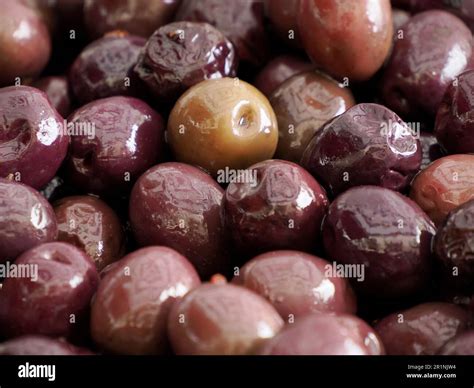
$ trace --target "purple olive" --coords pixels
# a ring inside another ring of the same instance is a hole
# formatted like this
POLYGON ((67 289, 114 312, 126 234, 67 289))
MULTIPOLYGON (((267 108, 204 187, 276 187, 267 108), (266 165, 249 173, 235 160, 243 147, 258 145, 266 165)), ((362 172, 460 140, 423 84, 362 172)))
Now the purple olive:
POLYGON ((58 230, 56 219, 52 208, 45 198, 35 190, 30 187, 20 183, 0 178, 0 263, 10 260, 12 261, 25 251, 40 244, 53 241, 57 238, 58 230))
POLYGON ((395 113, 380 105, 363 103, 355 106, 327 123, 317 131, 315 136, 311 140, 302 157, 301 164, 335 195, 351 187, 361 185, 376 185, 395 190, 400 191, 407 187, 420 166, 422 158, 422 150, 416 135, 407 124, 402 121, 395 113))
POLYGON ((434 132, 439 143, 443 149, 452 154, 461 153, 474 153, 474 142, 473 138, 474 130, 474 70, 470 70, 458 76, 451 84, 448 88, 438 109, 434 132))
POLYGON ((390 315, 381 320, 374 326, 383 343, 387 354, 392 355, 435 355, 443 345, 445 343, 467 328, 469 321, 469 316, 465 310, 452 304, 444 303, 425 303, 390 315))
POLYGON ((228 272, 229 258, 226 248, 226 240, 220 214, 223 190, 210 176, 199 169, 189 165, 175 162, 160 164, 150 169, 138 179, 131 193, 129 211, 131 226, 137 242, 140 246, 155 245, 164 245, 175 249, 189 259, 197 269, 200 275, 205 279, 217 272, 228 272))
POLYGON ((182 297, 190 290, 198 286, 200 282, 198 275, 190 263, 179 253, 169 248, 156 246, 141 249, 131 253, 118 262, 113 264, 101 281, 98 291, 92 305, 91 320, 91 333, 94 340, 99 346, 109 352, 125 354, 155 354, 164 352, 167 346, 166 331, 168 314, 173 302, 182 297))
POLYGON ((279 249, 292 249, 306 251, 314 250, 318 243, 322 219, 328 206, 328 201, 324 190, 310 174, 299 166, 291 162, 276 160, 268 160, 251 166, 241 179, 230 183, 226 190, 222 205, 223 216, 228 230, 235 246, 242 254, 250 256, 267 251, 279 249))
POLYGON ((258 354, 269 355, 384 355, 383 345, 374 330, 366 323, 357 317, 348 315, 311 314, 298 320, 292 324, 288 324, 285 329, 264 344, 258 354))
POLYGON ((53 242, 40 245, 23 253, 13 264, 24 267, 23 277, 7 277, 0 291, 0 330, 6 337, 11 337, 29 334, 38 334, 70 337, 76 334, 87 321, 90 301, 96 290, 99 281, 99 277, 93 261, 83 252, 70 244, 58 242, 53 242))
POLYGON ((250 353, 265 340, 274 336, 283 326, 283 321, 274 308, 263 298, 257 294, 242 287, 229 284, 204 284, 188 293, 184 298, 173 306, 168 321, 168 335, 174 352, 179 355, 241 355, 250 353))
POLYGON ((356 289, 373 298, 394 298, 413 294, 422 289, 428 281, 431 266, 430 255, 431 240, 435 233, 435 228, 426 214, 411 200, 395 191, 375 186, 361 186, 350 189, 336 198, 331 204, 323 225, 323 236, 324 246, 330 259, 344 265, 349 270, 359 269, 363 274, 363 280, 353 282, 356 289))
POLYGON ((413 16, 402 28, 403 34, 399 35, 394 47, 392 56, 384 72, 382 83, 382 97, 388 107, 396 112, 405 120, 410 119, 430 118, 434 116, 448 86, 458 74, 469 68, 469 63, 472 59, 472 34, 462 21, 456 17, 444 11, 428 11, 413 16))
POLYGON ((300 0, 264 0, 265 10, 266 15, 268 16, 273 26, 280 38, 294 48, 301 48, 302 46, 298 31, 297 18, 300 0))
POLYGON ((264 3, 260 0, 234 0, 230 2, 226 2, 221 0, 182 0, 176 15, 175 20, 182 21, 206 22, 212 25, 222 32, 234 45, 240 60, 258 66, 265 62, 269 54, 269 41, 264 28, 264 3))
POLYGON ((67 153, 69 138, 65 129, 63 119, 50 103, 45 93, 35 88, 24 86, 8 87, 0 89, 0 115, 2 119, 0 123, 0 177, 5 177, 12 173, 16 179, 37 189, 48 183, 55 175, 67 153))
POLYGON ((0 344, 0 355, 19 356, 63 356, 92 355, 93 353, 86 349, 79 348, 72 345, 63 340, 49 338, 49 337, 34 335, 28 335, 9 340, 0 344))
POLYGON ((69 117, 69 123, 78 129, 84 128, 88 129, 72 137, 69 155, 66 165, 67 179, 78 188, 95 193, 112 193, 116 190, 124 190, 132 185, 136 178, 148 168, 155 164, 162 155, 163 137, 163 121, 160 115, 144 102, 135 98, 129 97, 116 96, 94 101, 80 108, 69 117))
POLYGON ((243 286, 265 297, 277 310, 284 320, 291 320, 313 312, 331 312, 352 314, 356 312, 356 299, 351 287, 346 279, 338 277, 334 274, 327 275, 333 267, 330 263, 318 257, 296 251, 286 251, 282 250, 265 253, 254 258, 245 264, 234 278, 233 283, 243 286))
POLYGON ((71 104, 69 86, 67 78, 64 76, 50 76, 48 77, 40 78, 32 84, 32 86, 44 92, 47 96, 52 105, 58 112, 62 117, 67 117, 71 112, 71 104))
POLYGON ((474 330, 469 330, 457 336, 445 344, 438 354, 451 356, 455 355, 474 356, 474 330))
POLYGON ((138 96, 142 89, 141 82, 133 71, 142 48, 146 42, 145 38, 121 33, 112 33, 93 42, 84 48, 72 65, 69 75, 72 90, 79 103, 84 104, 97 99, 120 95, 138 96))

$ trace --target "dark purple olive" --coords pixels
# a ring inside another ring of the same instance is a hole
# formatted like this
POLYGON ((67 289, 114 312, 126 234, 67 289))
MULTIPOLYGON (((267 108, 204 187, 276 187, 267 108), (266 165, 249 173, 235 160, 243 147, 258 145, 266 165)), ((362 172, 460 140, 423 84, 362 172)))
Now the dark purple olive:
POLYGON ((91 333, 94 340, 99 346, 109 352, 125 354, 155 354, 164 352, 167 346, 166 330, 169 311, 174 302, 185 295, 190 290, 198 286, 200 282, 198 275, 190 263, 179 253, 169 248, 156 246, 141 249, 131 253, 118 262, 113 264, 101 281, 98 291, 92 305, 91 320, 91 333))
POLYGON ((20 183, 0 178, 0 263, 10 260, 12 261, 25 251, 40 244, 53 241, 57 238, 58 230, 56 219, 52 208, 45 198, 35 190, 30 187, 20 183))
POLYGON ((292 324, 288 324, 285 329, 264 344, 258 354, 269 355, 384 355, 383 345, 373 329, 366 323, 355 316, 347 315, 311 314, 298 320, 292 324))
POLYGON ((0 86, 16 85, 19 80, 22 84, 30 77, 35 77, 43 70, 49 59, 51 51, 51 44, 49 32, 41 17, 37 12, 20 1, 14 0, 0 0, 0 7, 2 10, 2 27, 0 31, 0 86))
POLYGON ((269 98, 278 86, 291 77, 301 72, 313 70, 315 66, 310 62, 299 57, 288 55, 282 55, 273 59, 264 66, 257 75, 254 81, 254 86, 256 87, 269 98))
POLYGON ((390 315, 381 320, 375 325, 375 329, 382 341, 388 355, 435 355, 444 344, 468 327, 469 317, 465 310, 452 304, 444 303, 425 303, 390 315))
POLYGON ((28 335, 9 340, 0 344, 0 355, 19 356, 63 356, 92 355, 93 353, 86 349, 79 348, 72 345, 63 340, 49 338, 49 337, 34 335, 28 335))
POLYGON ((173 306, 168 319, 168 335, 174 352, 179 355, 240 355, 252 353, 256 347, 269 338, 273 337, 283 326, 283 321, 274 308, 262 297, 257 294, 242 287, 229 284, 205 284, 188 293, 184 298, 173 306))
POLYGON ((64 76, 50 76, 39 79, 32 84, 32 86, 44 92, 47 96, 52 105, 58 112, 62 117, 67 117, 71 112, 71 107, 70 94, 68 82, 67 78, 64 76))
POLYGON ((422 161, 420 166, 420 170, 424 170, 430 164, 434 161, 440 158, 444 155, 438 142, 436 138, 432 133, 426 132, 421 132, 419 138, 422 150, 422 161))
POLYGON ((97 99, 120 95, 138 96, 142 90, 141 82, 133 71, 142 48, 146 42, 145 38, 115 32, 93 42, 84 48, 72 65, 69 75, 72 90, 79 103, 84 104, 97 99))
POLYGON ((319 129, 311 140, 302 157, 301 164, 327 188, 336 195, 351 187, 361 185, 375 185, 399 191, 407 187, 420 166, 422 158, 422 152, 420 144, 414 131, 393 112, 381 105, 364 103, 355 106, 329 122, 319 129))
POLYGON ((229 258, 226 248, 226 241, 220 214, 223 190, 210 176, 197 168, 183 163, 163 163, 150 169, 138 179, 131 193, 129 209, 129 215, 133 232, 136 240, 140 246, 155 245, 164 245, 175 249, 189 259, 197 269, 200 275, 205 279, 217 272, 228 272, 229 258))
POLYGON ((29 334, 42 334, 50 336, 58 336, 70 337, 77 333, 87 321, 90 301, 97 288, 99 277, 93 262, 85 253, 70 244, 57 242, 40 245, 23 253, 14 263, 23 266, 25 276, 19 277, 7 277, 0 291, 0 332, 7 337, 11 337, 29 334))
POLYGON ((298 31, 297 18, 300 0, 264 0, 266 14, 269 18, 273 26, 280 38, 294 48, 301 48, 301 43, 298 31))
POLYGON ((410 295, 422 290, 430 276, 430 248, 435 229, 431 221, 415 203, 406 197, 394 191, 376 186, 361 186, 350 189, 336 198, 331 204, 323 225, 323 236, 324 246, 330 259, 344 265, 346 270, 360 270, 363 274, 364 280, 353 282, 354 286, 363 293, 374 298, 393 298, 410 295))
POLYGON ((434 251, 441 264, 441 269, 444 280, 448 281, 456 289, 463 290, 474 293, 474 200, 471 200, 452 210, 437 232, 434 244, 434 251))
POLYGON ((5 177, 12 173, 16 180, 38 189, 47 184, 55 175, 67 152, 69 137, 62 118, 48 100, 46 94, 35 88, 24 86, 8 87, 0 89, 0 155, 0 177, 5 177))
POLYGON ((234 277, 233 283, 243 286, 265 297, 274 307, 284 319, 289 322, 306 314, 316 312, 345 313, 354 314, 357 310, 355 295, 346 279, 338 277, 336 273, 332 273, 332 264, 318 257, 301 252, 281 250, 265 253, 254 258, 245 264, 234 277))
POLYGON ((293 76, 277 87, 270 97, 270 101, 278 121, 279 136, 278 147, 274 157, 299 163, 304 151, 319 128, 329 120, 343 113, 348 109, 355 105, 352 93, 341 84, 322 73, 314 71, 309 71, 293 76))
POLYGON ((269 40, 266 34, 264 26, 264 3, 260 0, 235 0, 228 2, 220 0, 182 0, 174 20, 183 21, 205 22, 211 24, 224 34, 235 45, 239 60, 258 66, 265 62, 269 54, 269 40))
POLYGON ((402 28, 402 34, 398 33, 392 56, 384 72, 382 83, 382 97, 387 106, 399 114, 405 120, 410 119, 431 118, 435 115, 446 89, 458 74, 467 69, 472 56, 472 34, 462 21, 456 17, 444 11, 428 11, 413 16, 402 28))
POLYGON ((267 251, 281 249, 290 249, 308 251, 315 249, 318 243, 322 219, 328 206, 328 201, 324 190, 310 174, 299 166, 291 162, 276 160, 268 160, 251 166, 241 178, 230 183, 227 188, 223 199, 222 208, 224 220, 234 244, 240 253, 251 256, 267 251))
POLYGON ((171 21, 179 4, 179 0, 84 0, 84 21, 90 36, 96 38, 100 37, 109 31, 118 29, 127 31, 131 34, 142 36, 146 38, 150 36, 157 28, 171 21))
POLYGON ((445 151, 451 154, 462 153, 474 153, 474 142, 473 138, 474 130, 474 70, 470 70, 460 75, 450 84, 438 109, 434 132, 439 143, 445 151))
POLYGON ((89 196, 69 196, 61 199, 54 204, 54 209, 57 220, 59 233, 58 240, 72 244, 81 249, 91 257, 99 271, 109 264, 121 258, 125 252, 125 236, 119 219, 113 210, 104 202, 97 197, 89 196))
POLYGON ((454 356, 452 355, 474 356, 474 330, 469 330, 457 336, 448 342, 443 346, 438 354, 443 355, 447 355, 454 356))
POLYGON ((113 193, 117 190, 121 191, 131 186, 136 178, 148 168, 155 164, 162 156, 163 136, 163 121, 160 115, 144 102, 135 98, 129 97, 116 96, 94 101, 80 108, 69 117, 69 124, 73 124, 74 128, 87 130, 72 137, 69 155, 66 165, 66 176, 70 182, 80 189, 96 193, 113 193))
POLYGON ((142 80, 146 83, 150 90, 160 101, 172 103, 185 91, 192 86, 204 80, 236 76, 237 59, 233 45, 220 31, 206 23, 180 22, 174 22, 160 28, 149 38, 136 66, 135 71, 142 80))

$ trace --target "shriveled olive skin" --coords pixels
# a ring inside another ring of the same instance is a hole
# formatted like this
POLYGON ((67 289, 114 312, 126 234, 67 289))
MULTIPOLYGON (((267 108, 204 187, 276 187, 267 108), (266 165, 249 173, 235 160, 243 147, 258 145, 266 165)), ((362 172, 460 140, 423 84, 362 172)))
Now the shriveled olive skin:
POLYGON ((171 21, 179 4, 179 0, 84 0, 84 22, 89 33, 93 38, 97 38, 109 31, 118 29, 127 31, 131 34, 138 35, 147 38, 159 27, 171 21))
POLYGON ((28 335, 15 338, 2 343, 0 343, 0 355, 11 356, 63 356, 92 355, 93 353, 86 349, 79 348, 70 344, 63 340, 48 338, 50 337, 35 335, 28 335))
POLYGON ((310 58, 327 72, 337 78, 347 77, 351 80, 360 81, 366 80, 373 76, 382 65, 389 54, 392 42, 393 29, 390 0, 373 1, 369 0, 362 0, 355 2, 348 2, 344 0, 300 0, 300 6, 298 16, 298 28, 303 46, 310 58))
POLYGON ((434 246, 434 251, 441 264, 442 274, 446 281, 455 289, 466 291, 470 293, 474 292, 474 200, 470 200, 450 212, 445 221, 440 227, 436 235, 434 246))
POLYGON ((400 115, 404 119, 430 119, 434 116, 448 86, 458 74, 468 69, 472 58, 472 34, 462 21, 456 17, 444 11, 427 11, 414 16, 402 27, 403 37, 396 40, 391 58, 384 71, 381 87, 381 96, 386 105, 400 115))
POLYGON ((48 77, 40 78, 31 85, 38 89, 43 91, 47 96, 52 105, 64 119, 71 113, 71 104, 72 106, 69 84, 66 76, 50 76, 48 77))
POLYGON ((204 80, 235 76, 238 62, 234 47, 230 41, 218 30, 207 23, 176 22, 165 25, 154 32, 147 42, 135 68, 136 73, 146 83, 150 90, 159 100, 169 104, 173 102, 185 91, 190 87, 204 80))
POLYGON ((109 352, 114 353, 134 355, 155 354, 163 353, 167 347, 166 331, 168 314, 173 303, 191 290, 199 285, 200 281, 196 272, 186 258, 170 248, 159 246, 154 246, 140 249, 127 255, 121 260, 113 264, 102 279, 92 305, 91 318, 91 333, 94 340, 100 347, 109 352))
POLYGON ((292 249, 306 251, 310 251, 316 248, 319 242, 319 238, 321 223, 328 205, 328 200, 324 190, 319 184, 309 173, 299 166, 290 162, 278 160, 268 160, 252 166, 248 169, 253 172, 255 180, 251 180, 244 182, 232 182, 227 187, 222 204, 223 219, 236 248, 241 254, 250 256, 270 250, 283 249, 292 249))
POLYGON ((388 355, 435 355, 445 343, 467 328, 469 324, 469 316, 465 310, 453 304, 445 303, 425 303, 390 315, 377 322, 374 328, 380 337, 384 345, 388 355))
POLYGON ((437 113, 434 132, 441 146, 449 153, 474 153, 474 70, 470 70, 459 75, 449 86, 439 107, 437 113))
POLYGON ((395 190, 400 191, 408 186, 412 178, 419 169, 422 158, 422 150, 419 142, 406 124, 395 113, 380 105, 363 103, 357 105, 330 121, 317 131, 315 136, 311 140, 302 157, 301 164, 334 194, 338 194, 351 187, 361 185, 376 185, 395 190))
POLYGON ((177 12, 175 19, 177 21, 184 21, 205 22, 211 24, 224 34, 234 45, 240 60, 251 64, 255 66, 260 66, 265 62, 269 55, 269 40, 264 27, 264 3, 260 0, 234 0, 230 1, 212 0, 181 0, 181 4, 177 12))
POLYGON ((474 198, 474 155, 464 154, 457 154, 443 157, 435 161, 417 175, 413 181, 411 187, 410 196, 426 213, 433 221, 437 225, 441 224, 451 210, 474 198))
POLYGON ((242 355, 250 353, 265 340, 274 336, 283 326, 283 321, 274 308, 261 296, 245 288, 230 284, 204 284, 190 292, 180 301, 173 306, 168 319, 168 335, 174 352, 179 355, 242 355))
POLYGON ((331 315, 327 314, 311 314, 300 319, 289 325, 273 338, 266 342, 257 354, 264 355, 380 355, 384 354, 383 344, 373 329, 365 322, 354 316, 342 314, 331 315))
POLYGON ((314 71, 309 71, 298 74, 288 79, 273 92, 270 98, 270 102, 275 112, 277 118, 279 131, 279 138, 277 150, 274 157, 299 163, 304 151, 314 135, 321 126, 331 119, 343 113, 356 104, 350 91, 329 77, 322 73, 314 71))
POLYGON ((133 70, 136 64, 141 50, 147 41, 143 38, 136 36, 117 33, 106 36, 91 43, 83 49, 72 65, 69 74, 72 91, 79 102, 84 104, 97 99, 120 95, 138 96, 143 90, 143 86, 133 70))
POLYGON ((57 238, 58 230, 56 219, 54 212, 51 206, 44 197, 34 189, 21 183, 7 180, 0 178, 0 263, 7 261, 13 261, 23 252, 40 244, 53 241, 57 238))
POLYGON ((177 250, 191 261, 204 280, 217 272, 225 273, 229 271, 229 257, 226 247, 227 243, 224 229, 220 216, 221 205, 223 194, 223 190, 210 176, 199 169, 185 164, 172 162, 161 164, 151 168, 140 177, 133 188, 130 199, 129 212, 131 226, 137 242, 140 246, 155 245, 165 245, 177 250))
POLYGON ((455 355, 474 356, 474 330, 470 330, 462 333, 445 344, 438 354, 443 355, 448 355, 452 356, 455 355))
POLYGON ((331 204, 327 215, 323 223, 323 240, 327 255, 330 259, 343 264, 356 264, 364 267, 365 280, 361 282, 353 281, 354 287, 362 293, 372 298, 383 299, 395 298, 414 294, 425 287, 430 276, 431 262, 431 241, 435 233, 435 228, 427 216, 412 200, 394 191, 376 186, 358 186, 350 189, 336 198, 331 204))
POLYGON ((270 158, 274 155, 278 139, 278 130, 277 121, 273 110, 266 97, 254 87, 244 81, 227 78, 212 80, 206 80, 192 87, 180 97, 170 114, 168 124, 167 139, 177 161, 199 166, 210 172, 215 177, 220 170, 227 168, 232 169, 244 169, 256 163, 270 158))
POLYGON ((55 175, 66 155, 69 141, 69 136, 65 133, 63 119, 51 105, 45 93, 35 88, 27 86, 15 86, 0 89, 0 134, 0 177, 6 177, 11 173, 22 182, 37 189, 43 188, 55 175))
POLYGON ((58 237, 58 241, 67 242, 85 251, 93 260, 96 266, 99 271, 109 264, 120 259, 124 255, 125 245, 125 236, 119 219, 113 210, 104 202, 97 197, 89 196, 69 196, 61 199, 54 203, 54 209, 57 219, 59 232, 58 237))
POLYGON ((243 286, 265 297, 275 308, 284 320, 300 317, 310 313, 324 312, 331 313, 343 313, 354 314, 357 308, 356 299, 351 287, 346 279, 326 275, 327 267, 332 265, 328 262, 318 257, 297 251, 281 251, 268 252, 255 257, 244 265, 233 279, 233 283, 243 286))

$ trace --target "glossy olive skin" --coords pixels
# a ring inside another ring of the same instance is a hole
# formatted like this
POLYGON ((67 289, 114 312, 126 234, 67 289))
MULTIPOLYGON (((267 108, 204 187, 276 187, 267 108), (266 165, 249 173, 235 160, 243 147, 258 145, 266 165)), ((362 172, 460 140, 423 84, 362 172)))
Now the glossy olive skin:
POLYGON ((229 269, 229 258, 226 248, 227 244, 223 225, 220 218, 220 212, 223 193, 223 189, 207 174, 195 167, 180 163, 171 162, 157 165, 146 172, 138 179, 131 193, 129 209, 129 216, 133 233, 138 244, 142 246, 153 245, 163 245, 173 248, 188 258, 195 267, 203 280, 218 272, 226 273, 229 269))
POLYGON ((142 48, 147 41, 142 37, 117 33, 113 33, 93 42, 84 48, 72 65, 69 74, 69 79, 73 93, 80 103, 84 104, 97 99, 120 95, 138 96, 142 89, 141 82, 133 71, 142 48))
POLYGON ((135 71, 138 75, 147 85, 152 93, 160 100, 168 103, 173 102, 185 91, 190 87, 204 80, 235 76, 238 62, 233 44, 217 29, 206 23, 182 22, 174 22, 160 28, 149 38, 136 66, 135 71))
POLYGON ((90 196, 70 196, 62 199, 54 203, 54 209, 58 225, 58 241, 66 242, 76 246, 85 252, 91 257, 99 271, 109 264, 119 259, 124 255, 125 247, 125 236, 119 219, 113 210, 103 201, 96 197, 90 196))
POLYGON ((179 4, 179 0, 84 0, 84 22, 90 36, 97 38, 109 31, 118 29, 128 31, 129 33, 147 38, 159 27, 171 21, 179 4))
POLYGON ((470 153, 474 152, 474 141, 472 138, 474 131, 474 70, 470 70, 458 76, 451 84, 448 88, 438 109, 435 124, 434 132, 438 141, 446 152, 451 154, 460 153, 470 153))
POLYGON ((92 260, 83 252, 70 244, 59 242, 53 242, 40 245, 23 253, 14 263, 37 267, 37 280, 32 277, 11 277, 6 279, 0 292, 0 331, 7 337, 11 337, 29 334, 40 334, 61 337, 70 337, 77 333, 80 327, 87 322, 87 317, 90 301, 96 290, 99 280, 99 275, 92 260))
POLYGON ((263 297, 242 287, 229 284, 204 284, 189 293, 180 301, 173 306, 168 319, 168 336, 174 352, 179 355, 241 355, 250 353, 265 340, 275 335, 283 326, 283 321, 276 311, 263 297))
POLYGON ((93 353, 86 349, 79 348, 72 345, 63 340, 49 338, 45 336, 32 335, 28 335, 9 340, 2 343, 0 343, 0 355, 7 356, 65 356, 92 355, 93 353))
POLYGON ((169 311, 174 302, 199 285, 200 281, 196 272, 186 258, 170 248, 155 246, 141 249, 129 254, 113 265, 102 280, 92 305, 91 320, 91 334, 98 346, 109 352, 134 355, 155 354, 163 353, 167 348, 166 330, 169 311))
POLYGON ((18 182, 11 181, 0 178, 0 263, 7 261, 13 261, 23 252, 40 244, 53 241, 57 238, 58 230, 56 219, 52 207, 40 193, 30 187, 18 182))
POLYGON ((26 86, 19 86, 15 87, 8 87, 0 89, 0 115, 2 119, 0 123, 0 177, 6 177, 11 173, 22 182, 37 189, 41 188, 53 178, 66 155, 68 146, 69 138, 63 129, 63 119, 50 103, 46 95, 38 89, 26 86))
POLYGON ((321 126, 331 119, 343 113, 356 104, 350 91, 326 75, 315 71, 301 73, 292 77, 279 86, 269 98, 277 118, 279 131, 279 139, 275 157, 297 163, 301 160, 303 153, 314 135, 321 126))
POLYGON ((422 158, 422 151, 419 141, 407 125, 395 113, 380 105, 363 103, 355 106, 329 122, 319 129, 311 140, 302 157, 301 164, 334 194, 338 194, 351 187, 361 185, 376 185, 398 191, 402 190, 408 186, 413 176, 419 169, 422 158))
POLYGON ((469 330, 457 336, 445 344, 442 348, 438 354, 443 355, 449 355, 451 356, 460 355, 470 356, 474 355, 474 330, 469 330))
POLYGON ((469 323, 469 316, 465 310, 453 304, 445 303, 425 303, 390 315, 377 322, 374 328, 380 337, 384 345, 388 355, 435 355, 445 343, 467 328, 469 323))
POLYGON ((270 159, 274 154, 278 140, 278 130, 277 121, 273 110, 266 97, 255 88, 246 82, 229 78, 223 78, 214 80, 206 80, 192 87, 179 98, 169 116, 167 138, 175 157, 177 161, 200 166, 216 176, 220 170, 227 168, 232 169, 243 169, 263 160, 270 159))
POLYGON ((181 4, 174 20, 181 21, 205 22, 211 24, 224 34, 234 45, 236 49, 240 60, 256 66, 263 64, 269 56, 269 41, 264 28, 264 3, 260 0, 235 0, 228 2, 217 0, 181 0, 181 4))
POLYGON ((47 77, 41 78, 35 81, 32 86, 44 92, 47 96, 52 105, 64 119, 70 114, 72 110, 71 105, 71 100, 69 86, 67 78, 64 76, 49 76, 47 77))
POLYGON ((14 85, 18 76, 23 83, 27 78, 36 76, 42 71, 49 59, 51 51, 51 45, 50 36, 46 26, 38 13, 24 4, 16 0, 0 0, 0 6, 2 10, 2 28, 0 31, 0 86, 14 85))
POLYGON ((295 323, 289 325, 272 339, 265 343, 258 353, 264 355, 384 355, 383 345, 373 329, 366 323, 357 317, 349 315, 310 314, 295 321, 295 323))
POLYGON ((426 132, 420 132, 420 138, 419 138, 422 150, 422 161, 420 166, 420 170, 424 170, 430 164, 434 161, 444 156, 443 152, 436 138, 432 133, 426 132))
POLYGON ((310 62, 299 57, 291 55, 281 55, 268 62, 260 71, 255 78, 253 85, 269 98, 274 91, 285 81, 291 77, 301 72, 308 71, 314 69, 314 65, 310 62))
POLYGON ((425 286, 428 279, 431 266, 430 253, 431 240, 435 233, 435 228, 429 219, 416 204, 408 198, 394 191, 376 186, 360 186, 350 189, 336 198, 331 204, 323 225, 323 240, 327 255, 330 259, 343 264, 356 264, 364 266, 365 278, 363 282, 353 282, 354 287, 362 293, 372 298, 383 299, 395 298, 414 294, 425 286))
POLYGON ((357 302, 351 287, 346 279, 333 276, 326 276, 327 266, 332 266, 327 261, 315 256, 297 251, 286 251, 282 250, 265 253, 255 257, 244 265, 239 271, 238 275, 234 276, 233 283, 243 286, 265 297, 279 313, 284 320, 295 319, 310 313, 321 312, 354 314, 357 309, 357 302))
POLYGON ((254 174, 253 178, 242 182, 232 182, 227 187, 222 204, 223 218, 235 246, 240 253, 247 255, 253 255, 271 250, 282 249, 291 249, 309 251, 315 249, 318 242, 322 220, 328 205, 328 200, 324 190, 310 174, 298 165, 290 162, 278 160, 268 160, 252 166, 248 169, 254 174))
POLYGON ((264 0, 265 8, 265 13, 270 20, 274 28, 281 39, 293 47, 297 48, 301 48, 301 41, 299 35, 297 23, 297 18, 300 0, 264 0))
POLYGON ((395 111, 405 119, 422 119, 434 117, 447 87, 457 75, 467 69, 472 56, 471 33, 464 23, 456 17, 444 11, 428 11, 414 16, 402 27, 403 39, 397 39, 393 51, 390 61, 384 71, 381 87, 381 96, 387 107, 395 111))
POLYGON ((163 118, 143 101, 130 97, 115 96, 94 101, 75 111, 69 118, 68 122, 80 124, 87 123, 94 127, 94 137, 87 134, 72 137, 66 168, 66 178, 77 187, 93 193, 112 193, 116 190, 126 190, 142 172, 154 164, 162 157, 163 135, 163 118))
POLYGON ((410 196, 424 211, 433 221, 437 225, 441 224, 451 210, 474 198, 474 188, 472 184, 474 180, 474 155, 462 154, 457 155, 452 155, 443 157, 435 161, 417 175, 413 181, 411 187, 410 196))
POLYGON ((310 58, 327 72, 337 78, 347 77, 351 80, 360 81, 366 80, 373 76, 382 65, 389 54, 392 42, 393 29, 390 0, 373 1, 369 0, 361 0, 350 4, 343 0, 336 0, 329 2, 325 0, 300 0, 300 6, 298 16, 298 26, 303 46, 310 58))
POLYGON ((474 262, 472 254, 474 245, 474 200, 470 200, 450 212, 446 219, 440 227, 437 232, 434 245, 434 251, 438 260, 440 261, 442 270, 444 277, 454 288, 467 291, 474 292, 474 262))

